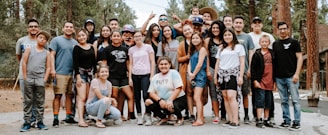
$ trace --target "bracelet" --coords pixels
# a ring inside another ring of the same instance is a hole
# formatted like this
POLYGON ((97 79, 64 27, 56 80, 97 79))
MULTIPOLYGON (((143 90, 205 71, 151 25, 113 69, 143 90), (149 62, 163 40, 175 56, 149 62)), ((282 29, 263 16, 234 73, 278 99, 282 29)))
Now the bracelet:
POLYGON ((158 104, 162 99, 163 101, 163 98, 159 98, 161 99, 157 100, 158 104))

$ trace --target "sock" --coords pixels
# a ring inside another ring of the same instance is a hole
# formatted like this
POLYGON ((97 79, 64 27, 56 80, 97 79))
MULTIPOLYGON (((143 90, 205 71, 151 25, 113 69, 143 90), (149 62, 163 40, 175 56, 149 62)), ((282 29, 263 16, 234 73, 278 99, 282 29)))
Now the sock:
POLYGON ((134 112, 130 112, 129 115, 130 113, 130 119, 136 119, 134 112))
POLYGON ((54 114, 54 119, 57 119, 58 121, 58 114, 54 114))
POLYGON ((67 119, 71 118, 72 114, 72 112, 66 112, 66 119, 67 119))
POLYGON ((248 108, 244 108, 245 116, 246 117, 247 116, 248 118, 248 108))

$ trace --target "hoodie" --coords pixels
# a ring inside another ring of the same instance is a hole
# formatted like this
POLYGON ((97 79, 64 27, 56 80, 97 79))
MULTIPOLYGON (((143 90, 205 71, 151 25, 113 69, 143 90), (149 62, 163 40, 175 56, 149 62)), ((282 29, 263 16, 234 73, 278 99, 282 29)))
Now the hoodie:
POLYGON ((88 43, 93 44, 95 40, 96 42, 97 38, 96 36, 95 38, 95 24, 93 19, 89 18, 88 18, 85 20, 84 27, 87 31, 86 24, 87 26, 87 23, 92 23, 94 27, 94 29, 90 32, 88 31, 89 32, 89 36, 87 42, 88 43))

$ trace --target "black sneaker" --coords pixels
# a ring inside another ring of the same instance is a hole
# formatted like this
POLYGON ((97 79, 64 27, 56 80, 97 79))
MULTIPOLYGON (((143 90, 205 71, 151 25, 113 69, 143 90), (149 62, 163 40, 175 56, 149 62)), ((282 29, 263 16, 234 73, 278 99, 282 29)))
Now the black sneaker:
POLYGON ((279 125, 278 128, 282 129, 280 128, 286 128, 290 126, 290 123, 288 123, 285 121, 279 125))
POLYGON ((191 123, 195 122, 196 120, 195 115, 190 115, 190 119, 189 119, 191 123))
POLYGON ((24 123, 21 129, 20 128, 20 132, 24 132, 29 131, 29 130, 31 127, 30 123, 24 123))
POLYGON ((229 121, 225 122, 227 123, 222 124, 223 127, 227 127, 230 126, 231 122, 229 121))
POLYGON ((235 129, 239 127, 241 125, 234 123, 230 123, 229 128, 231 129, 235 129))
POLYGON ((293 131, 297 131, 301 130, 301 127, 299 123, 295 123, 295 121, 290 128, 289 126, 289 130, 293 131))
POLYGON ((54 119, 53 122, 53 127, 58 128, 59 126, 59 120, 58 119, 54 119))
POLYGON ((264 126, 269 127, 274 127, 274 125, 270 122, 272 121, 266 120, 264 122, 264 126))
POLYGON ((37 123, 37 128, 41 130, 48 130, 48 128, 45 124, 44 126, 44 123, 41 121, 37 123))
POLYGON ((244 121, 245 124, 249 124, 250 122, 249 117, 247 116, 245 116, 244 121))
POLYGON ((256 127, 261 128, 265 128, 265 126, 262 120, 258 120, 256 123, 256 127))
POLYGON ((65 120, 65 123, 68 124, 75 124, 79 123, 72 118, 69 118, 65 120))

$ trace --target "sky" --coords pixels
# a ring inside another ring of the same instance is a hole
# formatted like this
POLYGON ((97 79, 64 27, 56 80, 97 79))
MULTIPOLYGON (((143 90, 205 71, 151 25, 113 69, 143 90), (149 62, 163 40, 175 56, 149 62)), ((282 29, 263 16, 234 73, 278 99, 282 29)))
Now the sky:
MULTIPOLYGON (((156 23, 158 22, 158 18, 160 14, 166 13, 165 8, 168 8, 168 0, 125 0, 125 3, 134 10, 138 19, 135 20, 135 23, 137 28, 142 26, 145 21, 146 21, 150 14, 152 12, 156 14, 155 18, 154 18, 149 22, 149 26, 152 23, 156 23)), ((215 0, 216 2, 216 4, 219 8, 220 3, 215 0)), ((181 4, 181 6, 180 9, 182 6, 181 4)))

